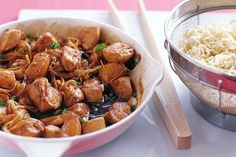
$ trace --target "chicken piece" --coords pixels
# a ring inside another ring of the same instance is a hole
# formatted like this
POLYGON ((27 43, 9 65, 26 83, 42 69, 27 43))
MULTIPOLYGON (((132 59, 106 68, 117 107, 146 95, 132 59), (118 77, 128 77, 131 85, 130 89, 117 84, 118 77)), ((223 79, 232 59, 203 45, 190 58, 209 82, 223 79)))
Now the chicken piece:
POLYGON ((77 82, 74 80, 69 80, 67 81, 66 81, 62 88, 60 89, 62 90, 60 90, 63 96, 63 100, 66 106, 70 106, 78 102, 82 102, 80 101, 84 100, 84 95, 80 88, 79 87, 78 85, 77 87, 77 82))
POLYGON ((92 49, 96 46, 100 39, 100 35, 101 33, 100 28, 96 27, 85 27, 80 33, 80 40, 82 44, 83 49, 87 51, 87 50, 91 50, 92 49))
POLYGON ((109 63, 104 65, 98 70, 99 72, 99 74, 98 75, 101 80, 106 84, 110 84, 111 81, 116 79, 120 77, 125 75, 127 73, 127 69, 126 68, 123 64, 113 63, 109 63))
POLYGON ((39 53, 34 56, 33 60, 26 70, 25 73, 25 74, 28 79, 32 79, 33 80, 37 78, 39 78, 45 76, 47 72, 51 61, 51 56, 44 52, 43 53, 39 53))
POLYGON ((102 102, 103 98, 103 96, 104 86, 100 84, 100 81, 94 78, 86 80, 83 84, 82 90, 88 102, 102 102))
POLYGON ((134 53, 134 49, 128 45, 124 43, 120 42, 115 42, 117 43, 114 43, 103 49, 102 54, 105 60, 110 63, 125 63, 132 57, 134 53))
POLYGON ((49 117, 42 119, 41 120, 44 124, 45 125, 47 126, 48 125, 61 126, 64 122, 63 116, 60 114, 60 115, 49 117))
POLYGON ((0 87, 3 88, 8 89, 12 89, 15 84, 16 80, 14 72, 10 70, 5 69, 1 69, 0 67, 0 75, 1 73, 0 78, 0 87))
POLYGON ((22 79, 24 76, 25 70, 26 72, 27 62, 23 59, 16 59, 14 63, 13 63, 9 69, 13 71, 15 74, 16 79, 22 79))
POLYGON ((50 49, 53 43, 58 43, 56 39, 51 33, 47 32, 46 33, 40 36, 37 41, 36 45, 38 52, 44 51, 46 49, 50 49))
POLYGON ((15 47, 18 44, 22 37, 23 32, 20 30, 15 29, 11 29, 7 31, 6 31, 4 35, 1 37, 0 42, 0 52, 6 51, 11 49, 15 47))
POLYGON ((62 127, 62 136, 71 136, 80 135, 82 131, 81 126, 81 124, 78 116, 72 112, 70 111, 68 112, 64 114, 63 113, 64 119, 64 123, 62 127))
POLYGON ((132 96, 132 88, 131 84, 130 77, 121 77, 117 79, 118 80, 111 81, 111 86, 114 91, 117 97, 118 96, 120 98, 127 100, 128 99, 132 96))
POLYGON ((62 55, 61 60, 62 66, 63 66, 65 70, 70 71, 74 71, 77 67, 79 60, 81 60, 81 53, 78 51, 74 49, 67 46, 64 46, 62 55))
POLYGON ((5 123, 5 119, 7 115, 7 108, 5 107, 0 107, 0 125, 4 124, 5 123))
POLYGON ((56 138, 61 136, 61 129, 58 127, 53 125, 49 125, 45 127, 44 130, 43 137, 50 138, 56 138))
POLYGON ((15 123, 12 127, 8 128, 8 131, 13 134, 24 136, 33 137, 37 137, 41 136, 44 130, 44 126, 43 123, 38 120, 31 118, 28 119, 20 120, 15 123))
POLYGON ((43 112, 51 110, 55 110, 59 108, 61 104, 62 100, 62 97, 59 91, 51 86, 46 78, 38 78, 27 88, 29 97, 39 109, 40 112, 43 112))
POLYGON ((87 104, 83 103, 77 103, 67 108, 67 110, 71 111, 76 114, 80 117, 82 118, 83 117, 88 117, 90 112, 90 109, 87 104))
POLYGON ((103 129, 104 128, 106 128, 105 119, 103 117, 99 117, 85 122, 83 123, 82 124, 82 128, 83 134, 84 134, 92 132, 103 129))
POLYGON ((111 107, 108 112, 105 113, 104 118, 108 121, 112 123, 115 123, 123 119, 129 115, 130 114, 131 114, 130 106, 126 104, 128 103, 126 102, 117 102, 115 103, 111 106, 111 107))

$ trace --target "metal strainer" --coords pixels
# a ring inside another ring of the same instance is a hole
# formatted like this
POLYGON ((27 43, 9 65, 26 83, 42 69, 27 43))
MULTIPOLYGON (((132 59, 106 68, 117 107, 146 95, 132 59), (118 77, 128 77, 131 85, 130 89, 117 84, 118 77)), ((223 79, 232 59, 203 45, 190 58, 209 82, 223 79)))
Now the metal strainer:
POLYGON ((183 2, 174 8, 167 19, 165 25, 165 31, 166 39, 165 46, 169 53, 170 63, 171 67, 183 82, 201 101, 197 104, 193 104, 197 110, 204 118, 213 123, 226 129, 236 131, 236 74, 219 71, 217 69, 201 64, 188 56, 179 49, 180 40, 183 34, 187 29, 202 25, 204 26, 216 23, 228 23, 233 20, 236 20, 236 0, 189 0, 183 2))

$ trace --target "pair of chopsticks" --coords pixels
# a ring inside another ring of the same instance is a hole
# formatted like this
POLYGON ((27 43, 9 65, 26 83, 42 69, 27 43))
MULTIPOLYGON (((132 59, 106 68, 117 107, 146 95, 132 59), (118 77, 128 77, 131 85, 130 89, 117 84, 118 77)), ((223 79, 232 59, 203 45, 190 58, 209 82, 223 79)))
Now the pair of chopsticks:
MULTIPOLYGON (((165 70, 164 78, 162 82, 156 89, 154 95, 154 99, 153 99, 161 117, 165 124, 175 144, 176 148, 181 149, 185 149, 191 147, 191 140, 192 134, 185 116, 179 99, 173 83, 170 76, 167 72, 167 69, 163 63, 157 46, 154 39, 154 35, 151 31, 147 18, 147 13, 145 5, 142 0, 138 0, 140 20, 143 28, 145 39, 148 43, 149 51, 154 58, 162 64, 165 70)), ((119 28, 124 30, 122 23, 119 16, 118 10, 112 0, 108 0, 110 8, 111 17, 115 26, 119 28)))

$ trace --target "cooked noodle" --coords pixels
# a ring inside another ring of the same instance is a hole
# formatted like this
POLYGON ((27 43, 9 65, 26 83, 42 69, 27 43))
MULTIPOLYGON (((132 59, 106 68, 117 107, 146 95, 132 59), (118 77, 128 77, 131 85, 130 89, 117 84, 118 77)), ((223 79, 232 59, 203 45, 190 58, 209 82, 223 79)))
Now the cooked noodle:
POLYGON ((201 26, 187 30, 183 35, 183 38, 180 45, 181 50, 194 59, 200 61, 200 62, 220 69, 227 72, 236 72, 236 21, 233 21, 227 24, 219 24, 211 25, 203 27, 201 26))

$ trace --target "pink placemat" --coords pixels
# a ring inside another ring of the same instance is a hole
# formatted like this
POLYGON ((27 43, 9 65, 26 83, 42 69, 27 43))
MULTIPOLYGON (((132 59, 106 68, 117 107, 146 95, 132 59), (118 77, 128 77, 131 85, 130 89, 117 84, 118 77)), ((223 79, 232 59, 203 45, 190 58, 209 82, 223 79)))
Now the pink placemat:
MULTIPOLYGON (((1 2, 0 9, 0 24, 16 19, 18 14, 21 9, 79 9, 100 10, 107 10, 108 8, 107 0, 5 0, 1 2)), ((169 10, 174 7, 177 3, 181 2, 183 0, 144 0, 148 10, 169 10)), ((137 10, 137 1, 135 0, 114 0, 115 3, 119 9, 124 10, 137 10)))

